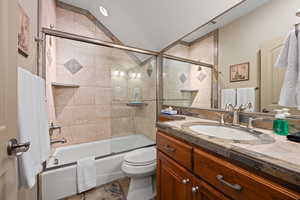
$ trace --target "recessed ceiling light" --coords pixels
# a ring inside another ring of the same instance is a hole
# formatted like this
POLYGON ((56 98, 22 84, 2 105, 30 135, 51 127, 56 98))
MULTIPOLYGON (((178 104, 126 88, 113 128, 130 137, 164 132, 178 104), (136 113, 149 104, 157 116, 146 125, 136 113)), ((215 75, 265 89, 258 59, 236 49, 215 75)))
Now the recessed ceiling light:
POLYGON ((300 17, 300 9, 298 9, 296 15, 296 16, 300 17))
POLYGON ((106 17, 108 16, 108 12, 107 9, 101 6, 100 5, 99 9, 102 15, 106 17))

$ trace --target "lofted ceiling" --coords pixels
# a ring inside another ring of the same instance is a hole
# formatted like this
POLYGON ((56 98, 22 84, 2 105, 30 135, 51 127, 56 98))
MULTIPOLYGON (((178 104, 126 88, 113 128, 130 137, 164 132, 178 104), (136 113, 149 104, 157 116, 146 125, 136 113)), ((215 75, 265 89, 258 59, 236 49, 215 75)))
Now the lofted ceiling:
POLYGON ((270 1, 272 0, 247 0, 224 14, 213 19, 214 23, 209 23, 205 25, 200 27, 196 30, 195 30, 181 40, 189 43, 211 32, 228 24, 232 22, 236 19, 240 17, 244 16, 248 14, 252 11, 270 1))
POLYGON ((218 15, 229 9, 243 0, 190 0, 186 1, 180 0, 59 0, 65 3, 88 10, 120 40, 126 45, 132 46, 155 51, 159 51, 198 27, 206 23, 218 15), (99 12, 99 6, 103 6, 108 10, 109 16, 105 17, 99 12))
POLYGON ((246 14, 270 0, 190 0, 186 1, 180 0, 58 0, 64 3, 88 10, 92 14, 105 26, 124 44, 130 46, 156 51, 160 51, 180 39, 187 42, 190 42, 216 29, 221 27, 246 14), (110 14, 106 17, 100 13, 99 7, 104 6, 110 14), (207 23, 215 18, 216 24, 207 23), (230 12, 225 13, 223 12, 230 10, 230 12), (186 34, 194 32, 188 35, 186 34))

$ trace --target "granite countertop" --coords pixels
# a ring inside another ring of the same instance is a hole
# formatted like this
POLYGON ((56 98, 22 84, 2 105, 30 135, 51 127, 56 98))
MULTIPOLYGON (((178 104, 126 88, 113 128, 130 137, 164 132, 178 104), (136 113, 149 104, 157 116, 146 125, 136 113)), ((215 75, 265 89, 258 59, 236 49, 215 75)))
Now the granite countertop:
POLYGON ((161 113, 159 116, 167 119, 174 120, 184 120, 186 117, 183 115, 170 115, 161 113))
POLYGON ((211 137, 205 135, 197 134, 182 126, 187 123, 200 122, 214 122, 216 121, 202 119, 193 117, 185 116, 184 120, 161 122, 157 122, 157 128, 161 131, 178 138, 205 149, 213 152, 230 160, 239 162, 249 167, 287 182, 300 187, 300 143, 288 141, 285 136, 278 136, 269 130, 259 129, 254 129, 264 133, 274 141, 267 143, 240 143, 223 139, 211 137))

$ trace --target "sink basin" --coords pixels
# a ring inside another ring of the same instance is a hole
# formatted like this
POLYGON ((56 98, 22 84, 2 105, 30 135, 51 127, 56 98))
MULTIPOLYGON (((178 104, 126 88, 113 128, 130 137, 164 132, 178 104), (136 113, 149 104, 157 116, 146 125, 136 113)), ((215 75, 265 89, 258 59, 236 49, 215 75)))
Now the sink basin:
POLYGON ((229 125, 225 125, 213 122, 189 122, 182 125, 182 128, 189 131, 195 133, 193 134, 199 135, 208 136, 207 137, 220 139, 235 143, 248 144, 267 144, 275 142, 274 138, 272 137, 268 134, 255 130, 250 130, 244 127, 238 127, 229 125))
POLYGON ((250 133, 245 131, 228 127, 221 126, 205 125, 193 125, 188 128, 191 130, 198 133, 209 136, 219 138, 231 140, 257 140, 258 138, 250 133))

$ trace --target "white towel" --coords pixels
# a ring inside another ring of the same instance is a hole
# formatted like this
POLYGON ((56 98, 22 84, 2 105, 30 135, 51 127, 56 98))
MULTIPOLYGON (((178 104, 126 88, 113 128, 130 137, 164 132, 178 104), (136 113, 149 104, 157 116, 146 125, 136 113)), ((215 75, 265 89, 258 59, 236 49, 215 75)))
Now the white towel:
POLYGON ((256 92, 255 94, 256 89, 254 88, 237 88, 237 106, 239 106, 243 104, 245 105, 249 103, 253 104, 252 105, 252 108, 246 111, 256 112, 255 106, 256 108, 256 92))
POLYGON ((50 155, 50 142, 48 116, 47 111, 46 104, 45 81, 41 78, 21 68, 18 68, 18 109, 19 141, 22 143, 29 142, 31 143, 28 152, 24 153, 18 160, 19 184, 20 187, 31 188, 35 185, 36 180, 36 176, 42 169, 42 163, 47 160, 50 155))
POLYGON ((300 110, 300 91, 299 76, 300 78, 299 61, 300 57, 299 55, 300 39, 300 35, 296 36, 295 31, 291 31, 286 40, 277 61, 275 65, 277 67, 285 67, 286 71, 284 80, 279 99, 279 105, 283 106, 292 107, 296 107, 300 110))
POLYGON ((225 109, 226 104, 232 104, 234 107, 236 104, 236 89, 234 88, 230 89, 222 89, 221 92, 221 109, 225 109))
POLYGON ((77 161, 77 183, 78 193, 80 193, 96 187, 96 170, 95 157, 87 157, 77 161))
POLYGON ((19 140, 20 143, 30 142, 30 146, 29 150, 25 153, 18 159, 19 181, 20 187, 30 188, 33 187, 36 181, 36 176, 42 169, 40 151, 39 136, 38 132, 37 119, 37 115, 35 109, 33 94, 33 75, 29 72, 21 68, 18 68, 18 118, 19 140))
POLYGON ((33 86, 34 101, 35 101, 34 105, 35 105, 37 117, 38 123, 37 121, 39 137, 40 144, 41 162, 45 161, 49 158, 50 154, 50 143, 49 126, 46 97, 45 85, 45 81, 41 78, 37 76, 33 76, 34 83, 33 86))

